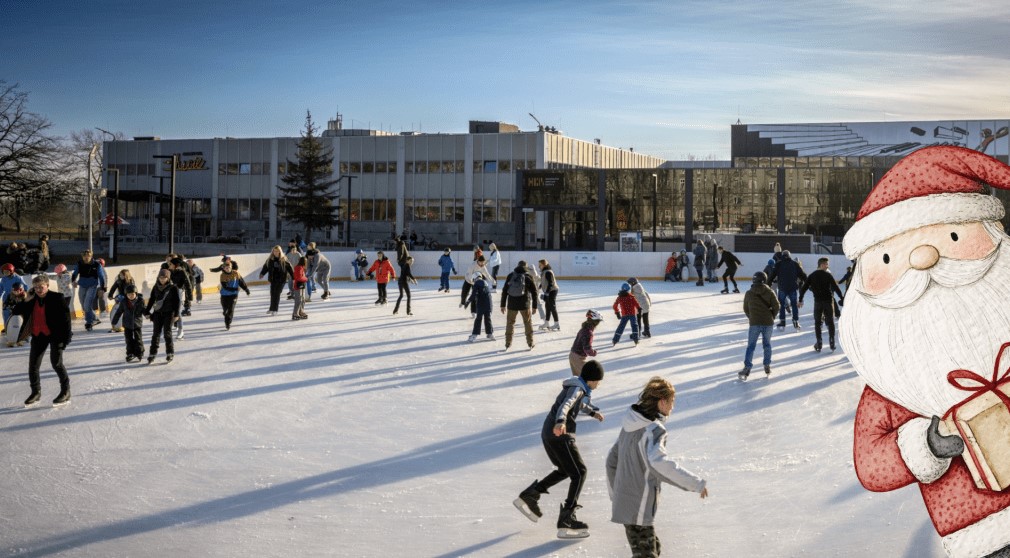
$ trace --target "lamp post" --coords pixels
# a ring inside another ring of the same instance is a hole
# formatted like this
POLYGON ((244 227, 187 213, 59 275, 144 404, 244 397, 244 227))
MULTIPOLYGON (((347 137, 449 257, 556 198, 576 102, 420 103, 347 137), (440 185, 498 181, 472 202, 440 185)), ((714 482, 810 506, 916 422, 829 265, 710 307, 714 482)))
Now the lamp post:
POLYGON ((176 192, 176 169, 178 165, 178 154, 171 155, 153 155, 153 158, 160 159, 171 159, 170 202, 170 218, 168 244, 168 253, 174 253, 175 212, 176 192))
POLYGON ((345 241, 349 247, 350 246, 351 238, 350 239, 351 227, 351 214, 352 192, 352 187, 353 179, 358 177, 355 175, 342 175, 338 180, 338 182, 346 178, 348 183, 347 190, 347 201, 348 199, 347 208, 347 217, 345 220, 345 241))
POLYGON ((657 209, 658 187, 658 174, 653 173, 652 176, 654 180, 652 202, 652 219, 653 223, 652 246, 652 251, 656 253, 657 247, 657 209))
POLYGON ((119 199, 120 195, 119 182, 120 174, 118 168, 105 168, 106 172, 114 173, 115 196, 113 214, 113 227, 112 254, 112 259, 113 263, 118 263, 119 214, 119 199))
POLYGON ((87 199, 86 208, 86 219, 88 227, 88 251, 93 253, 93 229, 92 200, 93 190, 97 188, 99 179, 93 168, 93 164, 99 147, 97 143, 94 143, 89 153, 87 165, 87 190, 86 195, 87 199))

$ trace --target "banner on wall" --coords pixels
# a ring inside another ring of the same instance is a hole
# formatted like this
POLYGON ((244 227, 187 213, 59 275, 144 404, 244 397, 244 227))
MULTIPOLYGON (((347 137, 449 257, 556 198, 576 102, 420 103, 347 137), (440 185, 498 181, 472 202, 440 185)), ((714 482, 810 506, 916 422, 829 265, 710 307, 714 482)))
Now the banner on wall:
POLYGON ((575 252, 573 255, 573 265, 577 267, 597 267, 598 263, 596 253, 590 252, 575 252))

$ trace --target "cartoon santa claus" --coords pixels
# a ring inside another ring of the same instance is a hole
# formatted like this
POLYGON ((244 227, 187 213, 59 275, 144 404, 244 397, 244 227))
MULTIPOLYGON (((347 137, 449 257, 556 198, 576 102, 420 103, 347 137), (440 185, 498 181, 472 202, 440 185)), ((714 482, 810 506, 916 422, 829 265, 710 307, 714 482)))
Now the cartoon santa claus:
MULTIPOLYGON (((961 436, 941 428, 941 419, 977 392, 997 390, 996 377, 971 391, 950 372, 974 371, 980 379, 992 371, 1002 345, 1010 340, 1010 243, 999 221, 1005 215, 1002 203, 988 192, 990 187, 1010 190, 1010 167, 975 150, 944 146, 920 149, 900 161, 873 188, 842 244, 847 257, 858 260, 840 324, 840 340, 848 357, 866 383, 855 417, 854 458, 858 480, 869 490, 883 492, 918 483, 925 505, 948 555, 957 557, 1010 556, 1010 489, 979 488, 965 463, 965 443, 961 436)), ((998 436, 1010 442, 1010 430, 998 436)), ((999 374, 1010 365, 1006 356, 999 374)))

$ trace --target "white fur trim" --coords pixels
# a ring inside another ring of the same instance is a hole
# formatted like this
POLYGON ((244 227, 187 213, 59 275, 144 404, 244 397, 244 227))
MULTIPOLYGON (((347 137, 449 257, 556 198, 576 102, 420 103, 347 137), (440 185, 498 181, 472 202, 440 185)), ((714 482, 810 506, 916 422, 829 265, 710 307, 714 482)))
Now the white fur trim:
POLYGON ((998 199, 991 195, 971 193, 943 193, 910 198, 884 207, 858 220, 848 231, 843 239, 843 250, 848 259, 855 259, 865 250, 886 239, 923 226, 945 223, 959 223, 1001 219, 1004 214, 1004 207, 998 199))
POLYGON ((1010 545, 1010 508, 1004 508, 972 524, 942 538, 942 543, 948 555, 954 558, 973 558, 987 555, 1010 545))
POLYGON ((938 458, 929 450, 926 438, 930 420, 921 417, 913 419, 899 427, 897 437, 897 444, 901 455, 906 465, 918 481, 925 484, 933 483, 948 470, 951 458, 938 458))

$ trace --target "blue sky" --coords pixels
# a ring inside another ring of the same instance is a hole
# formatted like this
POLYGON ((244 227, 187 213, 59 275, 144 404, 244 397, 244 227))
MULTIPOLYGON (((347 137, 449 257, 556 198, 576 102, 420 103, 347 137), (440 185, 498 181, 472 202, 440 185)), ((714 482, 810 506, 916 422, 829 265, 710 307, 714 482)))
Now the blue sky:
POLYGON ((392 131, 465 132, 468 120, 500 120, 535 130, 530 114, 572 136, 672 159, 729 157, 729 126, 738 120, 745 123, 1008 118, 1010 9, 1006 2, 977 2, 965 7, 935 1, 733 2, 718 1, 602 2, 497 1, 493 2, 236 2, 45 2, 0 0, 0 78, 29 92, 29 109, 51 119, 54 133, 99 127, 127 134, 175 138, 296 136, 309 109, 319 126, 340 111, 347 127, 373 127, 392 131))

